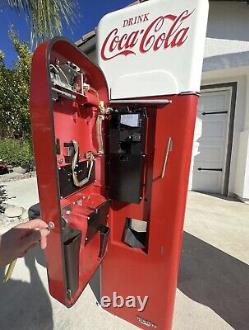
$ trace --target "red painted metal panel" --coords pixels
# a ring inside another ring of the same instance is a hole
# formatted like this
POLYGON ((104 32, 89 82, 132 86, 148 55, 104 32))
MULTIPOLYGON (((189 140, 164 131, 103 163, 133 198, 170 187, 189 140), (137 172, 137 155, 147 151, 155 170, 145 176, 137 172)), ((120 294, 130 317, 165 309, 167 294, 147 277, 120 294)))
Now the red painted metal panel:
POLYGON ((78 191, 63 198, 60 193, 59 186, 59 169, 65 165, 65 160, 62 151, 56 155, 56 138, 59 142, 59 148, 63 150, 63 143, 74 140, 78 141, 80 150, 96 152, 97 147, 96 142, 92 137, 97 115, 96 105, 102 100, 105 104, 109 98, 105 79, 100 69, 93 64, 73 45, 62 39, 55 39, 49 43, 45 43, 39 46, 35 52, 32 65, 31 98, 30 104, 32 127, 37 173, 41 212, 43 220, 47 222, 54 221, 55 228, 48 237, 48 244, 46 254, 50 294, 65 305, 70 306, 79 296, 103 258, 99 258, 100 242, 100 233, 96 234, 89 242, 85 242, 89 216, 91 212, 89 208, 89 202, 96 208, 107 201, 103 195, 104 189, 104 173, 103 169, 104 157, 99 157, 95 163, 96 179, 93 184, 78 190, 78 191), (98 91, 99 99, 90 93, 85 93, 85 97, 77 96, 76 100, 70 100, 62 98, 58 101, 53 101, 52 97, 49 65, 55 63, 58 59, 62 62, 70 61, 79 67, 84 73, 88 83, 98 91), (66 283, 65 259, 62 234, 62 215, 67 220, 70 227, 79 229, 82 233, 80 245, 79 262, 79 279, 78 288, 72 297, 68 293, 66 283), (71 208, 70 215, 65 214, 65 208, 71 208))

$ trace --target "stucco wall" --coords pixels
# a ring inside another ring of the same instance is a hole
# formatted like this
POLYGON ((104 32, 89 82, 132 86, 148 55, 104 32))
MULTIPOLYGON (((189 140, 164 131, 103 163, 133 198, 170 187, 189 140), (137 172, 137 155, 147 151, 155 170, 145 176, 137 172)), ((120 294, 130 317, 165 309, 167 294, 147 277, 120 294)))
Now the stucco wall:
POLYGON ((242 2, 238 2, 219 1, 215 2, 210 2, 209 14, 206 44, 205 57, 209 57, 224 54, 231 54, 249 51, 249 4, 242 2))

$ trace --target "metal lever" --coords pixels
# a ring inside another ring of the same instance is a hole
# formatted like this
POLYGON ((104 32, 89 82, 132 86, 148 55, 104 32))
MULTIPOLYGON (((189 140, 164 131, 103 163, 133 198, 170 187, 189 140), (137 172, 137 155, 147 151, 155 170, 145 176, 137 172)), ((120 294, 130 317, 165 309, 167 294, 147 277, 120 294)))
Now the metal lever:
POLYGON ((173 141, 172 137, 169 137, 167 145, 165 150, 165 154, 163 164, 161 173, 161 177, 159 178, 163 179, 165 175, 167 162, 168 160, 169 153, 172 151, 173 147, 173 141))
MULTIPOLYGON (((98 145, 98 155, 103 155, 104 153, 104 146, 102 132, 103 121, 106 119, 106 115, 110 114, 110 113, 112 109, 106 106, 104 102, 105 101, 99 101, 99 110, 100 112, 96 120, 96 129, 98 145)), ((95 91, 97 94, 98 96, 98 93, 99 92, 95 91)), ((98 98, 99 100, 99 95, 98 98)))
POLYGON ((75 152, 72 163, 72 173, 73 181, 74 185, 81 188, 82 187, 89 182, 91 175, 94 163, 94 156, 92 152, 87 152, 86 155, 87 161, 88 173, 87 177, 80 181, 78 180, 77 173, 75 170, 77 164, 79 153, 79 149, 78 144, 77 142, 73 140, 72 142, 74 146, 75 152), (89 164, 90 162, 90 166, 89 164))
POLYGON ((104 115, 101 114, 97 116, 96 125, 97 136, 98 146, 98 153, 99 155, 103 155, 104 153, 104 147, 102 133, 102 124, 104 119, 105 119, 104 115))

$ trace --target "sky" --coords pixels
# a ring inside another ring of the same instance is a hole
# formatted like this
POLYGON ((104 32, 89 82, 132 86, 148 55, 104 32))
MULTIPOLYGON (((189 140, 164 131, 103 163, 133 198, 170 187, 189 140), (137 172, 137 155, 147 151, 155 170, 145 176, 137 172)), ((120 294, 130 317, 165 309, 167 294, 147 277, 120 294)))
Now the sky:
MULTIPOLYGON (((63 32, 63 36, 73 42, 81 38, 86 33, 94 29, 97 25, 102 16, 109 12, 114 11, 128 5, 133 0, 89 0, 91 1, 78 0, 79 10, 80 15, 78 24, 73 27, 73 33, 64 23, 63 32)), ((0 49, 5 53, 5 62, 8 67, 12 67, 16 59, 16 54, 11 44, 8 34, 8 31, 12 25, 20 40, 30 42, 30 29, 28 24, 22 11, 19 13, 5 5, 0 4, 0 49)))

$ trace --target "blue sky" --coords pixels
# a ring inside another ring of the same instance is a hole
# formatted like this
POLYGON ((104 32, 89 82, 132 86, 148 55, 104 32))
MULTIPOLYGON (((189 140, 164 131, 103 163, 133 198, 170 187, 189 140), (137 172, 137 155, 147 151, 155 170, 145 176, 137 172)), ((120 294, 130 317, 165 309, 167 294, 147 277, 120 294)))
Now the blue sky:
MULTIPOLYGON (((88 1, 78 0, 80 16, 79 21, 77 25, 73 27, 73 33, 64 25, 63 35, 67 38, 72 41, 76 41, 84 34, 90 31, 95 27, 102 16, 107 13, 121 8, 127 5, 133 1, 131 0, 92 0, 88 1)), ((28 23, 26 21, 23 13, 18 14, 15 10, 11 9, 6 6, 0 5, 0 48, 5 54, 5 62, 7 66, 11 67, 15 61, 16 57, 16 54, 12 46, 8 36, 8 31, 12 24, 14 29, 18 34, 20 40, 29 41, 30 39, 30 31, 28 23)))

